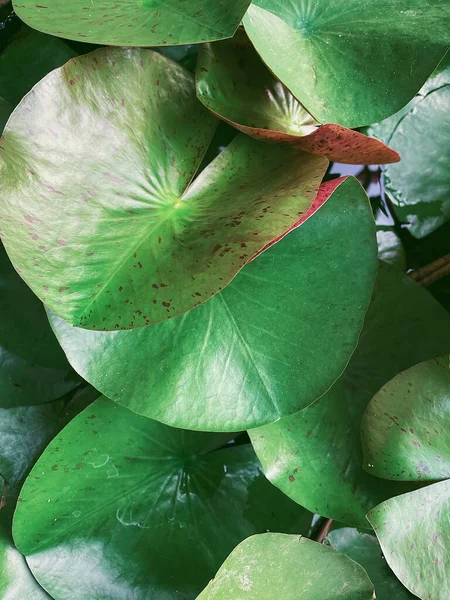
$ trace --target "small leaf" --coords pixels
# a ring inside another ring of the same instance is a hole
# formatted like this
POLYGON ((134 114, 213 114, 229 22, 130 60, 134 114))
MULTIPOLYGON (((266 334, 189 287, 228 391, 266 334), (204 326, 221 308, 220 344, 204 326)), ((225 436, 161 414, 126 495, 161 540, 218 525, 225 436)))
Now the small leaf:
POLYGON ((373 164, 395 162, 399 160, 398 154, 379 141, 339 125, 331 124, 320 125, 302 106, 282 83, 278 81, 266 67, 242 30, 238 30, 233 39, 204 46, 199 55, 196 78, 197 96, 213 113, 245 133, 257 139, 288 144, 312 153, 325 156, 330 160, 342 163, 365 164, 373 164))
POLYGON ((410 0, 406 8, 403 0, 379 0, 375 3, 356 0, 339 1, 317 0, 313 3, 308 0, 254 0, 243 20, 246 31, 259 54, 270 69, 319 122, 335 122, 350 128, 363 126, 388 117, 407 103, 420 88, 445 54, 449 40, 447 24, 450 8, 448 3, 437 3, 433 0, 410 0))
POLYGON ((35 29, 58 36, 79 41, 117 46, 159 46, 197 43, 231 37, 238 26, 251 0, 123 0, 114 4, 109 0, 73 0, 67 3, 59 0, 45 0, 45 5, 37 5, 35 0, 14 0, 14 9, 21 19, 35 29))
POLYGON ((385 262, 398 267, 403 273, 406 269, 406 257, 404 248, 401 240, 395 231, 393 227, 381 226, 377 228, 378 257, 385 262))
POLYGON ((42 80, 12 114, 4 133, 1 168, 2 188, 3 239, 14 264, 33 291, 57 314, 79 327, 101 330, 131 329, 166 320, 190 310, 224 288, 253 255, 296 223, 310 207, 328 163, 326 159, 286 147, 261 144, 241 134, 194 179, 218 123, 196 98, 193 76, 179 65, 150 50, 102 49, 71 61, 42 80))
POLYGON ((335 551, 326 546, 302 537, 277 533, 268 533, 250 537, 236 547, 218 571, 215 578, 199 596, 197 600, 269 600, 279 598, 286 600, 337 600, 345 597, 345 600, 371 600, 375 597, 373 585, 364 569, 344 554, 335 551))
POLYGON ((369 512, 367 516, 378 537, 385 559, 403 585, 422 600, 447 600, 450 596, 450 579, 448 575, 448 561, 450 542, 449 516, 450 512, 450 481, 446 480, 391 499, 384 502, 369 512))
POLYGON ((381 263, 372 303, 368 311, 358 346, 343 375, 328 392, 311 406, 274 424, 249 431, 252 442, 268 479, 298 503, 321 515, 363 528, 367 527, 365 516, 368 510, 387 498, 410 490, 413 485, 399 482, 382 481, 362 470, 363 459, 360 434, 361 419, 369 401, 382 386, 400 371, 418 362, 450 350, 450 316, 426 291, 407 277, 402 277, 397 269, 381 263))
POLYGON ((450 418, 450 380, 449 355, 420 363, 399 374, 386 384, 374 397, 368 406, 362 421, 362 438, 364 454, 364 468, 371 474, 381 478, 406 481, 435 480, 450 478, 450 434, 448 426, 450 418))
POLYGON ((402 155, 401 165, 388 165, 383 172, 384 186, 398 217, 415 238, 423 238, 450 219, 450 175, 447 167, 450 160, 450 146, 448 142, 450 127, 450 115, 448 109, 450 101, 450 61, 446 60, 436 71, 415 99, 403 110, 389 119, 370 128, 370 133, 389 144, 402 155))
POLYGON ((151 327, 125 332, 96 332, 75 328, 52 315, 51 320, 57 337, 74 369, 105 395, 135 412, 178 427, 214 431, 238 430, 272 422, 309 405, 327 390, 343 371, 356 344, 372 289, 376 266, 376 253, 373 218, 365 194, 355 179, 349 178, 324 184, 312 217, 244 268, 231 284, 208 302, 183 316, 151 327))
POLYGON ((35 577, 50 594, 59 600, 83 600, 102 597, 110 600, 164 598, 179 600, 195 597, 206 584, 235 545, 251 534, 272 530, 301 533, 308 528, 312 515, 292 502, 265 479, 250 444, 221 447, 235 434, 211 434, 174 429, 137 415, 103 398, 98 400, 76 417, 46 449, 24 484, 14 519, 14 538, 18 548, 24 553, 35 577))
POLYGON ((353 528, 341 528, 332 531, 327 535, 327 540, 334 549, 344 553, 364 567, 375 586, 376 600, 413 600, 414 597, 402 585, 387 565, 383 557, 380 546, 376 537, 353 528))

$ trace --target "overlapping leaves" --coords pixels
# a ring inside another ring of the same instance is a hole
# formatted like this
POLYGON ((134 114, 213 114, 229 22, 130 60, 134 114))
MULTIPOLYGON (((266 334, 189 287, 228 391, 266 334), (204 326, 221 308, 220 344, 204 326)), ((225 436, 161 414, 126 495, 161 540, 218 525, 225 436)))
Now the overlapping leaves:
POLYGON ((233 39, 204 46, 197 61, 196 84, 198 97, 212 112, 245 133, 261 140, 289 144, 314 154, 324 155, 330 160, 346 163, 366 164, 395 162, 399 160, 398 154, 377 140, 335 124, 320 125, 303 107, 284 85, 276 79, 263 63, 243 31, 239 30, 233 39))
POLYGON ((80 327, 108 330, 136 328, 174 317, 198 305, 222 289, 257 251, 290 228, 310 208, 327 165, 326 159, 284 147, 261 144, 240 135, 192 182, 218 123, 196 98, 193 76, 177 64, 150 50, 106 49, 73 60, 41 81, 14 112, 4 133, 1 167, 2 185, 3 240, 14 263, 35 293, 55 312, 80 327))
POLYGON ((276 420, 307 406, 324 393, 343 371, 355 347, 370 297, 376 268, 376 252, 373 218, 363 190, 353 178, 326 183, 321 206, 310 219, 245 267, 229 286, 205 304, 178 318, 146 328, 128 332, 95 332, 73 327, 58 318, 52 317, 53 328, 74 369, 108 397, 140 414, 180 427, 214 431, 227 431, 253 427, 276 420), (325 202, 326 195, 333 191, 331 197, 325 202))
POLYGON ((420 88, 445 54, 449 41, 448 23, 449 9, 448 3, 431 0, 410 0, 406 7, 403 0, 380 0, 375 4, 369 1, 311 0, 254 0, 243 21, 246 31, 258 52, 270 69, 319 122, 335 122, 350 128, 369 124, 390 116, 408 102, 420 88))
POLYGON ((396 268, 381 264, 375 291, 356 350, 343 375, 327 393, 314 404, 297 414, 265 427, 249 431, 255 449, 263 465, 267 477, 294 500, 320 514, 363 528, 368 527, 365 514, 373 507, 385 499, 411 489, 411 484, 393 481, 382 481, 363 470, 363 456, 361 444, 361 421, 365 410, 373 395, 398 372, 420 361, 437 355, 448 350, 450 342, 450 318, 446 311, 423 289, 406 277, 402 277, 396 268))
POLYGON ((270 530, 301 533, 307 530, 312 515, 288 499, 265 479, 250 444, 222 447, 234 434, 211 434, 174 429, 137 415, 105 399, 99 399, 73 420, 47 448, 25 482, 14 518, 14 538, 17 546, 25 555, 35 577, 50 594, 59 600, 85 600, 100 595, 111 600, 120 600, 128 596, 141 600, 156 597, 166 600, 193 598, 200 592, 235 545, 250 535, 270 530))

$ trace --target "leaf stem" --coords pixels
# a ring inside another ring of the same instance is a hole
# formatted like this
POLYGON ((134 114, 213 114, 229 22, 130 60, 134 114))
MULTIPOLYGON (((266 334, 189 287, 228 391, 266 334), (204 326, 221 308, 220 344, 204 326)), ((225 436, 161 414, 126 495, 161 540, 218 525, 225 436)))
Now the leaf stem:
POLYGON ((446 255, 423 267, 409 273, 409 276, 413 279, 420 285, 426 287, 432 284, 450 274, 450 254, 446 255))
POLYGON ((323 543, 323 542, 329 531, 334 520, 324 517, 320 517, 315 525, 311 534, 311 539, 319 543, 323 543))

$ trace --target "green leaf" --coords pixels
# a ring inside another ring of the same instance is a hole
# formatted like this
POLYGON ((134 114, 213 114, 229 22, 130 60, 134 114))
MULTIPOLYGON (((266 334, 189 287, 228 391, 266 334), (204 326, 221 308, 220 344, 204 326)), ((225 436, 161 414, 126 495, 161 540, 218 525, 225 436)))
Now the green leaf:
POLYGON ((138 413, 175 426, 208 431, 227 431, 253 427, 276 420, 309 405, 327 390, 343 371, 355 347, 370 296, 376 268, 374 225, 369 205, 361 186, 352 178, 330 182, 324 186, 318 200, 319 206, 334 189, 332 196, 310 219, 248 265, 222 293, 182 317, 147 328, 126 332, 96 332, 75 328, 52 315, 51 322, 59 341, 75 370, 108 397, 138 413))
POLYGON ((15 491, 8 487, 0 476, 0 485, 3 489, 1 493, 0 526, 0 595, 3 600, 51 600, 50 596, 48 596, 35 580, 30 571, 25 559, 15 547, 12 539, 11 532, 12 511, 16 501, 16 496, 15 491))
POLYGON ((0 55, 0 92, 2 97, 15 107, 20 101, 32 88, 36 83, 50 72, 77 55, 69 46, 59 39, 27 29, 21 31, 0 55))
POLYGON ((13 109, 12 105, 1 97, 0 98, 0 136, 6 123, 9 117, 13 110, 13 109))
POLYGON ((446 480, 386 501, 371 511, 367 516, 376 533, 386 560, 400 581, 414 594, 424 600, 445 600, 450 597, 450 579, 448 575, 448 555, 450 544, 449 513, 450 507, 450 481, 446 480))
POLYGON ((401 277, 397 269, 381 263, 372 303, 368 311, 357 349, 353 355, 343 375, 326 394, 310 407, 277 423, 250 431, 250 437, 269 480, 300 504, 321 515, 363 528, 367 527, 365 516, 368 510, 385 499, 411 489, 411 484, 382 481, 362 470, 363 459, 360 437, 361 419, 368 403, 375 393, 396 374, 414 364, 449 350, 450 340, 450 316, 427 292, 408 277, 401 277))
POLYGON ((376 600, 413 600, 414 597, 401 584, 387 565, 376 537, 369 534, 360 532, 356 529, 352 528, 341 528, 332 531, 327 535, 327 540, 335 550, 344 553, 364 567, 369 575, 375 586, 376 600))
POLYGON ((197 600, 272 600, 276 598, 288 600, 372 600, 374 588, 372 583, 363 568, 343 554, 301 536, 285 535, 278 533, 268 533, 250 537, 235 548, 219 570, 215 578, 199 596, 197 600))
POLYGON ((399 374, 386 384, 374 397, 369 404, 362 420, 362 439, 364 455, 364 468, 373 475, 386 479, 410 481, 450 479, 450 433, 448 427, 450 415, 450 380, 449 355, 418 364, 399 374))
POLYGON ((69 366, 65 356, 52 331, 43 305, 18 275, 14 269, 3 247, 0 242, 0 316, 0 343, 3 348, 21 358, 41 366, 68 370, 69 366))
POLYGON ((371 127, 370 131, 374 136, 384 140, 400 153, 402 160, 400 165, 390 165, 385 168, 383 175, 386 192, 391 200, 398 218, 416 238, 423 238, 450 219, 450 175, 447 166, 450 159, 450 146, 448 142, 448 133, 450 129, 450 118, 448 107, 450 100, 450 63, 448 59, 427 83, 409 107, 386 121, 371 127))
POLYGON ((26 23, 35 29, 58 36, 78 41, 117 46, 160 46, 197 43, 231 37, 238 26, 251 0, 123 0, 115 4, 108 0, 74 0, 68 3, 57 0, 46 0, 45 5, 41 6, 30 0, 15 0, 13 4, 17 15, 26 23))
POLYGON ((66 424, 101 394, 94 389, 88 386, 81 389, 70 392, 60 399, 37 406, 0 409, 0 437, 1 441, 0 452, 0 473, 11 486, 20 487, 25 477, 45 447, 66 424))
POLYGON ((14 264, 33 291, 57 314, 74 324, 85 328, 107 330, 136 328, 174 317, 201 303, 225 287, 252 256, 295 224, 311 205, 327 165, 326 159, 286 147, 261 144, 241 134, 193 180, 218 123, 196 98, 194 77, 179 65, 148 49, 101 49, 73 60, 48 76, 18 106, 5 128, 0 172, 2 177, 3 240, 14 264))
POLYGON ((45 310, 42 304, 14 271, 6 253, 0 243, 0 407, 5 408, 43 404, 61 396, 79 384, 79 378, 71 369, 50 327, 45 310))
POLYGON ((283 84, 278 81, 264 64, 251 44, 243 30, 238 30, 233 39, 205 45, 199 54, 196 77, 197 96, 213 113, 245 133, 257 139, 288 144, 312 153, 326 156, 330 160, 344 163, 365 164, 395 162, 399 160, 398 154, 377 140, 334 124, 319 125, 317 121, 308 113, 283 84))
POLYGON ((243 21, 246 31, 258 52, 270 69, 319 122, 335 122, 348 127, 359 127, 385 118, 397 111, 411 99, 444 56, 449 40, 447 23, 450 5, 432 0, 410 0, 406 8, 404 0, 379 0, 375 5, 371 2, 328 0, 293 0, 289 3, 282 0, 254 0, 243 21))
POLYGON ((308 528, 312 515, 294 504, 265 479, 250 444, 220 448, 234 434, 211 434, 174 429, 137 415, 103 398, 98 400, 72 421, 46 449, 24 484, 14 519, 14 538, 18 548, 24 553, 35 577, 48 592, 59 600, 121 600, 128 595, 135 600, 154 598, 176 600, 194 598, 206 584, 235 545, 250 535, 272 529, 290 532, 303 532, 308 528))

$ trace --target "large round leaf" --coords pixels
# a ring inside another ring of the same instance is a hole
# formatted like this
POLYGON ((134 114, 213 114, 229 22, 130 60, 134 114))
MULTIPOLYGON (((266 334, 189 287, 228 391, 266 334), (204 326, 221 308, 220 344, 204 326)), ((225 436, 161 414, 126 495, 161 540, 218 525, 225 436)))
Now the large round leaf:
POLYGON ((200 600, 272 600, 277 597, 286 600, 371 600, 375 597, 373 585, 363 568, 343 554, 303 537, 273 533, 251 536, 235 548, 219 570, 215 578, 197 599, 200 600))
POLYGON ((443 0, 410 0, 406 7, 404 0, 380 0, 375 3, 356 0, 291 0, 254 0, 243 21, 248 35, 263 59, 274 74, 281 80, 319 122, 335 122, 348 127, 359 127, 387 117, 398 110, 412 98, 442 58, 449 42, 448 22, 450 6, 443 0))
POLYGON ((376 537, 366 533, 360 532, 356 529, 344 527, 330 532, 327 537, 327 540, 334 549, 345 554, 363 566, 368 573, 375 586, 376 600, 413 600, 413 596, 409 592, 399 581, 388 566, 382 554, 380 546, 376 537))
POLYGON ((81 327, 107 330, 136 328, 174 317, 201 303, 222 289, 257 251, 291 227, 310 207, 328 163, 326 159, 286 147, 263 144, 241 135, 193 180, 218 123, 196 98, 193 76, 179 65, 150 50, 103 49, 71 61, 42 80, 17 108, 5 128, 0 170, 2 181, 3 240, 15 266, 36 294, 58 315, 81 327))
POLYGON ((68 370, 69 366, 63 352, 52 331, 43 305, 18 275, 14 269, 3 247, 0 242, 0 343, 3 348, 21 358, 41 366, 68 370))
POLYGON ((390 165, 384 170, 383 175, 386 192, 391 200, 398 218, 404 223, 412 235, 418 238, 422 238, 450 219, 450 177, 448 166, 450 159, 450 145, 448 141, 450 129, 450 115, 448 109, 450 101, 450 63, 448 59, 427 83, 409 107, 386 121, 376 125, 370 129, 371 133, 389 144, 402 155, 401 166, 390 165))
POLYGON ((13 106, 7 101, 4 98, 0 97, 0 136, 6 123, 13 109, 13 106))
POLYGON ((79 41, 118 46, 153 46, 187 44, 232 37, 251 0, 123 0, 114 4, 109 0, 73 0, 69 3, 58 0, 46 0, 44 5, 38 5, 32 0, 14 0, 14 8, 19 17, 35 29, 58 36, 79 41))
POLYGON ((381 264, 375 291, 356 350, 344 374, 325 395, 313 405, 295 415, 268 426, 252 430, 249 434, 269 480, 300 504, 319 514, 363 528, 368 526, 365 516, 368 510, 385 499, 410 489, 409 483, 381 481, 362 469, 363 458, 360 437, 361 419, 368 403, 376 392, 398 372, 418 362, 449 350, 450 340, 450 318, 446 311, 422 288, 406 277, 402 278, 397 269, 381 264))
POLYGON ((377 535, 386 560, 400 581, 414 594, 424 600, 447 600, 450 596, 450 579, 448 575, 448 566, 450 543, 449 517, 450 513, 450 481, 446 480, 386 501, 371 511, 367 516, 377 535))
POLYGON ((51 322, 73 368, 105 395, 136 412, 172 425, 193 429, 223 431, 253 427, 276 420, 309 405, 327 390, 343 371, 355 346, 370 297, 376 266, 376 252, 373 220, 364 192, 355 179, 332 182, 335 191, 314 216, 248 265, 227 288, 203 305, 181 317, 147 328, 124 332, 96 332, 75 328, 53 315, 51 322))
POLYGON ((398 154, 379 141, 341 126, 333 124, 320 125, 309 114, 282 83, 278 81, 266 67, 242 30, 238 30, 233 39, 204 46, 197 62, 196 84, 198 97, 213 113, 242 131, 257 139, 288 144, 312 153, 326 156, 330 160, 345 163, 363 164, 395 162, 399 160, 398 154))
POLYGON ((304 532, 313 516, 297 506, 265 479, 250 444, 219 448, 233 435, 199 433, 175 429, 136 415, 106 399, 99 399, 71 422, 48 447, 31 472, 22 489, 14 520, 14 536, 17 546, 26 556, 31 569, 42 586, 58 600, 134 599, 188 600, 200 592, 235 545, 251 534, 272 530, 304 532))
POLYGON ((362 437, 364 456, 364 467, 369 473, 386 479, 410 481, 419 480, 436 480, 450 478, 450 433, 448 425, 450 420, 450 379, 449 358, 448 354, 442 357, 421 363, 399 374, 385 385, 374 397, 368 406, 362 421, 362 437))
POLYGON ((15 491, 8 487, 0 475, 1 498, 0 519, 0 597, 4 600, 52 600, 39 585, 34 578, 30 571, 25 559, 19 551, 15 548, 11 534, 11 525, 13 508, 15 504, 17 495, 15 491))
POLYGON ((45 447, 66 424, 77 414, 101 394, 89 386, 85 386, 54 401, 37 406, 0 409, 0 473, 11 486, 20 487, 25 477, 45 447))

